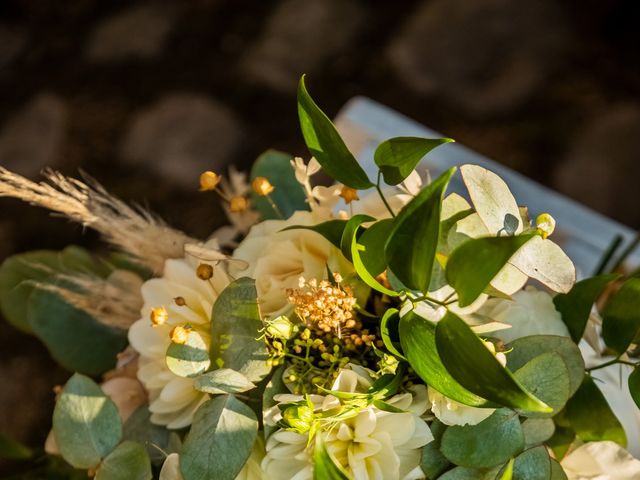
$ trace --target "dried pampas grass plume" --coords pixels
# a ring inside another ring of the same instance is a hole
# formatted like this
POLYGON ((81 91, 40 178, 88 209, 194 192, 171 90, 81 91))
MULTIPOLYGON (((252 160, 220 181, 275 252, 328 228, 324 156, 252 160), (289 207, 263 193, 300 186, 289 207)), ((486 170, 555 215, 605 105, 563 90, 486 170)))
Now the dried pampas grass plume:
POLYGON ((37 206, 43 207, 63 215, 74 221, 98 231, 108 243, 131 255, 134 261, 156 273, 162 272, 165 260, 169 258, 180 258, 184 256, 184 244, 197 242, 183 233, 169 227, 160 219, 142 208, 130 206, 109 194, 99 183, 86 176, 83 182, 48 169, 42 173, 48 182, 33 182, 0 166, 0 197, 13 197, 37 206))

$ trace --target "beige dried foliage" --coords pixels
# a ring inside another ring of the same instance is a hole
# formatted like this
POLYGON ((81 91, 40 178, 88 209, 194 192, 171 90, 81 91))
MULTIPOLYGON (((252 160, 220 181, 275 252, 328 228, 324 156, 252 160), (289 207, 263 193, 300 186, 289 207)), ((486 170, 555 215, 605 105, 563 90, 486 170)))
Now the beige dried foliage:
POLYGON ((106 241, 121 250, 130 254, 136 262, 158 273, 162 272, 165 260, 169 258, 180 258, 184 256, 184 244, 197 242, 183 233, 169 227, 160 219, 149 212, 137 206, 131 206, 111 195, 96 181, 88 177, 82 181, 65 176, 53 170, 45 170, 43 174, 46 181, 36 183, 10 171, 0 165, 0 197, 12 197, 63 215, 74 221, 98 231, 106 241))

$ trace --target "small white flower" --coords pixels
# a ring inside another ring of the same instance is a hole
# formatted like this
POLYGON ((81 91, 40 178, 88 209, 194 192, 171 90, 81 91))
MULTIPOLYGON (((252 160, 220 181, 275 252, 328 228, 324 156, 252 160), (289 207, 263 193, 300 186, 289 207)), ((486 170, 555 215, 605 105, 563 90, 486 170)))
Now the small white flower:
MULTIPOLYGON (((332 428, 317 432, 330 453, 356 480, 383 479, 391 480, 425 478, 419 468, 422 447, 434 439, 426 423, 421 417, 427 409, 426 388, 422 385, 415 385, 411 392, 397 394, 386 402, 405 412, 393 413, 380 410, 372 406, 364 408, 353 416, 342 420, 332 428)), ((268 438, 266 447, 267 453, 262 464, 266 476, 274 480, 287 479, 304 480, 313 479, 313 442, 309 443, 308 435, 279 429, 268 438)), ((364 392, 371 384, 371 379, 366 370, 361 367, 350 365, 339 373, 332 389, 345 392, 364 392)), ((316 411, 328 411, 340 405, 340 401, 332 395, 309 395, 316 411)), ((277 407, 265 412, 265 422, 272 425, 282 417, 277 407)), ((303 400, 303 396, 287 395, 276 396, 276 400, 282 403, 303 400)))
POLYGON ((569 480, 636 480, 640 478, 640 462, 616 443, 609 441, 590 442, 583 445, 574 450, 560 462, 569 480))
POLYGON ((131 346, 140 353, 138 373, 138 378, 148 390, 152 422, 173 429, 189 426, 197 409, 209 396, 198 391, 193 387, 194 379, 177 376, 166 365, 166 352, 171 342, 170 333, 175 326, 189 324, 198 330, 208 343, 212 308, 219 294, 230 283, 229 276, 220 268, 214 267, 212 277, 208 280, 201 280, 195 273, 200 262, 191 256, 184 259, 166 261, 163 277, 151 279, 144 283, 141 291, 144 301, 140 319, 133 324, 128 335, 131 346), (152 311, 159 308, 163 310, 162 322, 153 325, 150 319, 152 311))
POLYGON ((548 335, 569 336, 568 330, 562 319, 561 315, 555 308, 552 297, 544 291, 529 286, 525 290, 517 292, 512 296, 513 300, 509 300, 494 298, 488 300, 478 313, 486 316, 496 321, 511 325, 511 328, 498 331, 494 335, 507 343, 519 338, 532 335, 548 335))

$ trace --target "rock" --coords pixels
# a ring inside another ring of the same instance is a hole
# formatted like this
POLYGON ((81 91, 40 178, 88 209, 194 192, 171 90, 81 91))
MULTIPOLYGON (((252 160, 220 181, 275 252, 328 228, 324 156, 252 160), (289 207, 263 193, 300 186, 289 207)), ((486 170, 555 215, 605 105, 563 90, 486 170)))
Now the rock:
POLYGON ((33 176, 37 174, 45 167, 53 165, 58 158, 63 144, 67 126, 67 106, 59 97, 44 93, 38 95, 5 123, 0 133, 0 164, 25 176, 33 176))
POLYGON ((638 209, 638 188, 637 181, 640 177, 640 162, 637 157, 640 150, 640 106, 624 104, 613 107, 608 111, 591 121, 579 135, 570 151, 555 173, 554 185, 558 190, 595 209, 635 228, 640 228, 640 209, 638 209))
POLYGON ((327 59, 338 53, 356 36, 364 22, 364 11, 355 0, 283 0, 267 20, 263 33, 249 49, 241 61, 240 69, 250 79, 282 93, 290 94, 294 92, 301 74, 317 71, 327 59))
POLYGON ((439 95, 471 114, 497 114, 514 108, 523 102, 541 84, 560 61, 567 46, 567 36, 565 26, 557 7, 552 0, 540 0, 533 2, 514 2, 510 0, 435 0, 423 2, 387 50, 386 55, 398 78, 417 93, 429 95, 439 95))
POLYGON ((86 54, 89 59, 96 62, 113 61, 134 58, 146 59, 155 57, 161 53, 166 39, 173 26, 176 15, 174 9, 151 4, 142 4, 128 9, 108 18, 98 25, 92 34, 87 47, 86 54))
POLYGON ((199 175, 205 170, 221 170, 228 162, 229 156, 237 146, 241 135, 241 128, 233 113, 224 106, 205 96, 183 93, 177 93, 166 96, 145 110, 138 113, 133 120, 122 146, 123 157, 132 164, 142 167, 151 172, 158 173, 170 181, 192 189, 197 187, 199 175))

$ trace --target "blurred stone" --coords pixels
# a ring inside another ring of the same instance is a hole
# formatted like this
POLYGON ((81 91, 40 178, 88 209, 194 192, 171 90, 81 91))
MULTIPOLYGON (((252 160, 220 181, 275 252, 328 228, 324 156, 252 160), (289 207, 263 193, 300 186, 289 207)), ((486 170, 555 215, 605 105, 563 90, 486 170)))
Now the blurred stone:
POLYGON ((53 165, 57 159, 62 148, 67 126, 67 106, 59 97, 48 94, 40 94, 29 102, 16 114, 7 121, 0 132, 0 165, 26 176, 33 176, 39 173, 44 167, 53 165))
POLYGON ((152 4, 135 6, 106 19, 96 27, 89 42, 86 53, 89 59, 98 62, 119 60, 131 58, 153 58, 161 53, 167 36, 171 31, 176 15, 174 9, 152 4))
POLYGON ((387 57, 400 80, 418 93, 441 96, 471 114, 487 114, 500 113, 513 109, 527 99, 560 61, 567 44, 565 25, 556 5, 550 0, 540 0, 533 2, 514 2, 510 0, 435 0, 425 1, 388 48, 387 57))
POLYGON ((0 25, 0 69, 10 64, 23 50, 27 40, 26 35, 22 30, 5 25, 0 25))
POLYGON ((640 179, 640 162, 637 155, 640 150, 640 107, 636 105, 621 105, 612 108, 588 124, 576 140, 565 160, 556 171, 554 185, 557 189, 607 215, 631 226, 640 227, 640 210, 638 206, 638 179, 640 179))
POLYGON ((199 175, 206 170, 220 170, 228 163, 229 157, 238 144, 241 134, 241 128, 233 113, 224 106, 205 96, 184 93, 168 95, 146 109, 138 113, 133 120, 122 146, 122 154, 130 163, 143 167, 151 173, 158 173, 170 181, 193 189, 197 188, 199 175))
POLYGON ((364 22, 364 11, 355 0, 283 0, 267 20, 263 33, 249 49, 242 60, 240 66, 241 71, 251 79, 282 93, 293 93, 301 74, 317 71, 327 59, 339 52, 356 36, 364 22))

